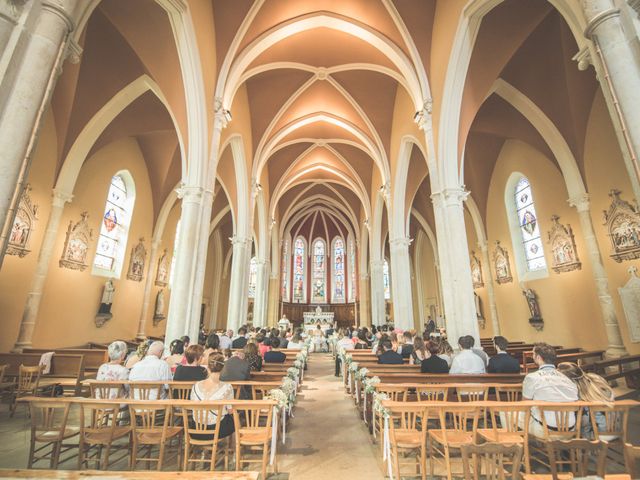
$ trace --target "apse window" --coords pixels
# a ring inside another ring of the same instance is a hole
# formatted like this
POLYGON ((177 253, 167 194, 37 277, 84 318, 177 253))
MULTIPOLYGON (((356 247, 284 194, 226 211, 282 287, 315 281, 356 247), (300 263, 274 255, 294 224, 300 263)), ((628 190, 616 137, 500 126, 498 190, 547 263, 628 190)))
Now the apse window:
POLYGON ((283 301, 288 302, 289 300, 289 287, 288 289, 289 281, 289 238, 284 243, 283 247, 282 256, 282 275, 281 294, 283 301))
POLYGON ((344 243, 341 238, 337 237, 333 243, 333 286, 332 303, 345 303, 345 252, 344 243))
POLYGON ((135 190, 132 177, 126 171, 115 174, 111 179, 103 216, 92 269, 92 274, 120 278, 127 242, 128 233, 135 200, 135 190))
POLYGON ((389 265, 387 259, 384 259, 383 266, 383 278, 384 300, 390 300, 391 298, 390 280, 389 265))
POLYGON ((306 301, 305 274, 305 267, 306 269, 305 260, 306 250, 304 241, 301 237, 297 237, 294 244, 293 282, 293 302, 302 303, 306 301))
POLYGON ((255 256, 251 258, 249 268, 249 277, 248 294, 248 298, 255 299, 256 290, 257 282, 257 261, 255 256))
POLYGON ((521 282, 546 276, 547 268, 541 236, 539 223, 530 181, 522 174, 515 174, 510 182, 512 195, 507 204, 513 244, 516 258, 516 264, 521 282))
POLYGON ((313 244, 312 284, 312 302, 326 302, 326 249, 324 241, 318 238, 313 244))
POLYGON ((349 302, 355 302, 356 294, 356 260, 355 243, 351 237, 348 242, 349 246, 349 260, 350 274, 349 297, 349 302))

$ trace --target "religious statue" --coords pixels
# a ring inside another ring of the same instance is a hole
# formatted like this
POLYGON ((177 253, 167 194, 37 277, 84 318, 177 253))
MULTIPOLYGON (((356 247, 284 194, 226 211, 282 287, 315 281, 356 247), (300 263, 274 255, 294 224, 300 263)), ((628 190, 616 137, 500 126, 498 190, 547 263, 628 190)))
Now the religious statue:
POLYGON ((318 314, 322 313, 322 308, 318 305, 315 310, 315 313, 318 314))
POLYGON ((154 314, 153 319, 153 324, 156 325, 167 318, 164 313, 165 305, 164 290, 160 289, 157 294, 156 298, 154 314))
POLYGON ((530 288, 523 289, 523 294, 527 301, 531 316, 528 322, 537 330, 542 330, 543 326, 543 320, 541 316, 539 305, 536 293, 530 288))
POLYGON ((474 251, 471 251, 471 271, 473 286, 474 289, 478 288, 482 288, 484 285, 482 275, 482 268, 480 260, 476 256, 474 251))
POLYGON ((161 256, 158 261, 155 283, 156 286, 164 287, 168 285, 169 267, 170 263, 168 258, 167 249, 165 248, 161 256))
POLYGON ((476 313, 478 323, 481 329, 484 329, 485 327, 486 322, 483 314, 482 307, 481 298, 474 291, 474 297, 476 313))
POLYGON ((101 301, 98 312, 95 318, 95 323, 98 328, 102 327, 106 322, 112 318, 111 308, 114 294, 115 292, 115 288, 111 279, 110 279, 105 282, 102 296, 101 301))

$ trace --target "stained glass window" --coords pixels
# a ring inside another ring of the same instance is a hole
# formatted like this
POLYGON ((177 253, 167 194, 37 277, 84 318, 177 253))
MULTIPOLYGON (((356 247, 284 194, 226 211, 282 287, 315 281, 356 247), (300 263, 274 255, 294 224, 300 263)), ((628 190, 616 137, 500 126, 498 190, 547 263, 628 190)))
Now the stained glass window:
POLYGON ((356 298, 356 256, 355 243, 351 237, 349 240, 349 276, 350 280, 349 291, 349 302, 354 302, 356 298))
POLYGON ((522 177, 518 182, 516 186, 514 195, 519 226, 521 234, 523 247, 528 271, 534 271, 543 270, 547 269, 538 221, 535 208, 533 196, 530 184, 526 177, 522 177))
POLYGON ((345 272, 345 252, 344 243, 341 238, 335 238, 333 245, 333 287, 332 302, 345 302, 345 283, 346 279, 345 272))
POLYGON ((179 242, 180 234, 180 229, 181 219, 179 219, 176 225, 176 229, 174 239, 173 252, 171 262, 169 277, 169 289, 173 284, 175 276, 176 261, 177 255, 177 250, 179 242))
POLYGON ((318 238, 313 244, 312 275, 312 302, 326 302, 326 249, 324 241, 318 238))
POLYGON ((301 237, 297 237, 294 244, 293 284, 293 301, 300 303, 305 301, 305 253, 305 245, 304 241, 301 237))
POLYGON ((250 298, 255 298, 256 289, 257 281, 257 261, 255 256, 251 258, 249 268, 249 273, 248 296, 250 298))
POLYGON ((288 286, 289 274, 289 238, 283 243, 282 260, 282 271, 281 273, 282 277, 281 290, 281 294, 282 300, 288 302, 289 300, 289 290, 288 286))
POLYGON ((387 260, 385 258, 383 265, 383 277, 384 299, 386 300, 390 300, 391 298, 390 282, 389 265, 387 260))
POLYGON ((134 204, 128 196, 125 182, 122 176, 118 174, 112 177, 109 188, 98 240, 96 253, 93 264, 93 273, 104 274, 111 276, 119 276, 126 247, 129 224, 134 204))

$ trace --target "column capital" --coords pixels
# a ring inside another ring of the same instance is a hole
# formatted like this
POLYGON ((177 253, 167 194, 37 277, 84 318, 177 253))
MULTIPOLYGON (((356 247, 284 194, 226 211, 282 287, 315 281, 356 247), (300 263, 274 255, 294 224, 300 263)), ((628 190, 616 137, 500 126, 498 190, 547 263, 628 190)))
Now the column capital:
POLYGON ((408 247, 413 241, 414 240, 409 237, 400 237, 392 239, 389 242, 391 246, 399 246, 408 247))
POLYGON ((477 242, 478 247, 483 253, 488 251, 488 243, 486 239, 485 240, 481 240, 477 242))
POLYGON ((420 130, 425 130, 426 125, 431 122, 431 117, 433 104, 433 100, 430 98, 424 100, 422 108, 417 111, 414 116, 414 121, 417 125, 420 130))
POLYGON ((221 130, 227 127, 232 118, 231 112, 223 106, 223 101, 221 97, 216 97, 214 101, 214 128, 221 130))
POLYGON ((588 194, 586 193, 572 197, 567 200, 570 206, 574 207, 579 211, 577 212, 589 211, 590 207, 590 198, 588 194))
POLYGON ((249 245, 252 240, 250 237, 243 237, 235 235, 231 237, 229 237, 229 239, 234 247, 237 245, 241 246, 245 246, 249 245))
POLYGON ((42 3, 42 9, 48 11, 61 18, 66 25, 68 33, 73 31, 75 28, 75 23, 72 16, 73 8, 74 10, 76 1, 62 0, 44 0, 42 3))
POLYGON ((53 199, 51 203, 55 206, 64 206, 65 203, 70 203, 74 197, 73 194, 59 189, 53 189, 52 194, 53 199))
POLYGON ((620 9, 615 7, 613 0, 582 0, 581 4, 587 23, 584 34, 586 38, 591 39, 594 32, 603 22, 620 15, 620 9))
POLYGON ((72 38, 70 38, 67 44, 66 51, 66 57, 70 63, 74 64, 78 64, 80 62, 83 52, 83 48, 72 38))
POLYGON ((370 263, 372 269, 375 268, 382 268, 384 264, 384 260, 371 260, 370 263))
POLYGON ((462 206, 462 203, 468 198, 469 192, 462 186, 457 186, 459 187, 444 188, 437 192, 432 193, 431 198, 434 205, 449 206, 462 206))
POLYGON ((178 198, 183 200, 183 202, 199 202, 202 197, 204 190, 202 187, 198 186, 181 184, 176 190, 178 198))
POLYGON ((579 71, 583 71, 587 70, 589 66, 593 64, 593 60, 591 56, 591 53, 588 46, 586 45, 578 51, 572 58, 575 62, 576 60, 579 71))

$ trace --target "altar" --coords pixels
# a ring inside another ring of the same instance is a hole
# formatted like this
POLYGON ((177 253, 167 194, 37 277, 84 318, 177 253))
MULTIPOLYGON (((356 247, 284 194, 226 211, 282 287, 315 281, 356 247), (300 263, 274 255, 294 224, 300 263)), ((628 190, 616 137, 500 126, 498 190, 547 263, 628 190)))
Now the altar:
POLYGON ((314 311, 308 312, 303 312, 303 316, 304 322, 305 327, 313 326, 320 323, 322 328, 326 329, 333 325, 334 317, 334 312, 323 312, 319 305, 314 311))

